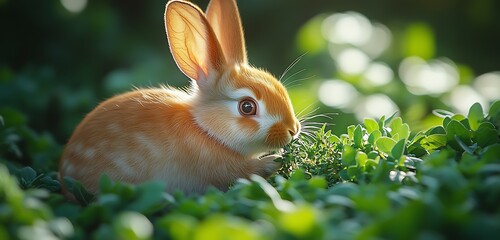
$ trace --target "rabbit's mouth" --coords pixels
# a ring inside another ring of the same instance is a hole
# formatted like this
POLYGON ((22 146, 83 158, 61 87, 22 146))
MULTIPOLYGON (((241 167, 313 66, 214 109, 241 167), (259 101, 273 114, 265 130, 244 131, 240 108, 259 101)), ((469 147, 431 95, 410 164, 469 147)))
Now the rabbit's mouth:
POLYGON ((259 156, 258 159, 261 159, 268 156, 273 155, 278 155, 282 156, 284 152, 284 151, 281 147, 280 149, 267 152, 259 156))

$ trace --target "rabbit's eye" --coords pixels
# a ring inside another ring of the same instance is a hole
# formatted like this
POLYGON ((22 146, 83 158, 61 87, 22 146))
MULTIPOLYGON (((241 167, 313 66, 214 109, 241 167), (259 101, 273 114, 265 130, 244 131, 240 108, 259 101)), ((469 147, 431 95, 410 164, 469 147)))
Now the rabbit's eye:
POLYGON ((257 110, 257 105, 253 99, 244 99, 239 102, 239 111, 241 115, 255 115, 257 110))

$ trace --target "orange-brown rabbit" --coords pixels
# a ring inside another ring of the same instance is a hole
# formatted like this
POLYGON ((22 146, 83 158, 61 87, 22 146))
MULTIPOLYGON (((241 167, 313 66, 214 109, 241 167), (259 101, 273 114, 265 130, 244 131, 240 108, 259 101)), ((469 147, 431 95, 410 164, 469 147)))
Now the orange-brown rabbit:
POLYGON ((272 174, 280 165, 275 160, 277 155, 265 155, 286 145, 300 130, 300 125, 294 113, 287 91, 279 81, 267 72, 251 67, 247 62, 244 38, 237 6, 234 0, 211 0, 206 15, 197 7, 190 2, 175 0, 166 5, 165 20, 168 42, 175 61, 182 72, 193 80, 190 89, 186 91, 171 88, 141 89, 116 96, 102 103, 86 116, 73 133, 63 153, 59 168, 61 178, 68 176, 80 181, 90 191, 97 192, 98 179, 103 172, 115 180, 133 183, 138 183, 150 180, 159 180, 166 183, 167 191, 202 192, 209 186, 225 189, 238 178, 248 178, 252 173, 266 177, 272 174))

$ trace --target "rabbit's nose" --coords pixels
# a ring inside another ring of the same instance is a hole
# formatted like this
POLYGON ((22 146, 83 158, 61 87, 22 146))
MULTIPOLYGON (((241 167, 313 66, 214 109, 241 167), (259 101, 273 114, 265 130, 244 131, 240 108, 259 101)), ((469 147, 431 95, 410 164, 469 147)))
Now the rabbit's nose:
POLYGON ((294 139, 298 137, 298 133, 300 132, 300 124, 297 123, 294 127, 293 129, 289 129, 289 132, 292 138, 294 139))

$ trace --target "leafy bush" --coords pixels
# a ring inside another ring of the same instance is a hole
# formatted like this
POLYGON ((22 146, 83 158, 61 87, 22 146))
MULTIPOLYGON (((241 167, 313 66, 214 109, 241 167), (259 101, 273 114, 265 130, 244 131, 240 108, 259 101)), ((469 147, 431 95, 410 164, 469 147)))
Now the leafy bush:
MULTIPOLYGON (((312 135, 302 137, 286 147, 279 174, 267 181, 257 176, 239 180, 226 193, 213 189, 202 195, 186 196, 180 193, 168 194, 163 192, 163 182, 150 182, 135 186, 112 181, 104 175, 100 180, 100 194, 94 197, 69 178, 70 191, 78 194, 79 203, 69 203, 58 193, 60 186, 55 172, 37 172, 29 167, 21 168, 5 161, 15 156, 11 152, 23 152, 19 146, 21 140, 11 136, 22 136, 22 128, 9 126, 10 119, 3 119, 0 134, 2 162, 10 169, 0 165, 0 239, 27 239, 56 238, 79 239, 321 239, 367 239, 378 238, 401 239, 428 239, 461 238, 490 239, 500 235, 500 142, 499 137, 500 117, 500 102, 494 102, 485 118, 480 104, 473 105, 467 116, 441 111, 434 112, 444 118, 441 124, 426 131, 412 134, 409 126, 398 117, 383 118, 379 120, 365 119, 364 124, 349 126, 346 133, 337 137, 323 127, 312 135)), ((42 154, 47 148, 41 148, 37 154, 42 154)))

